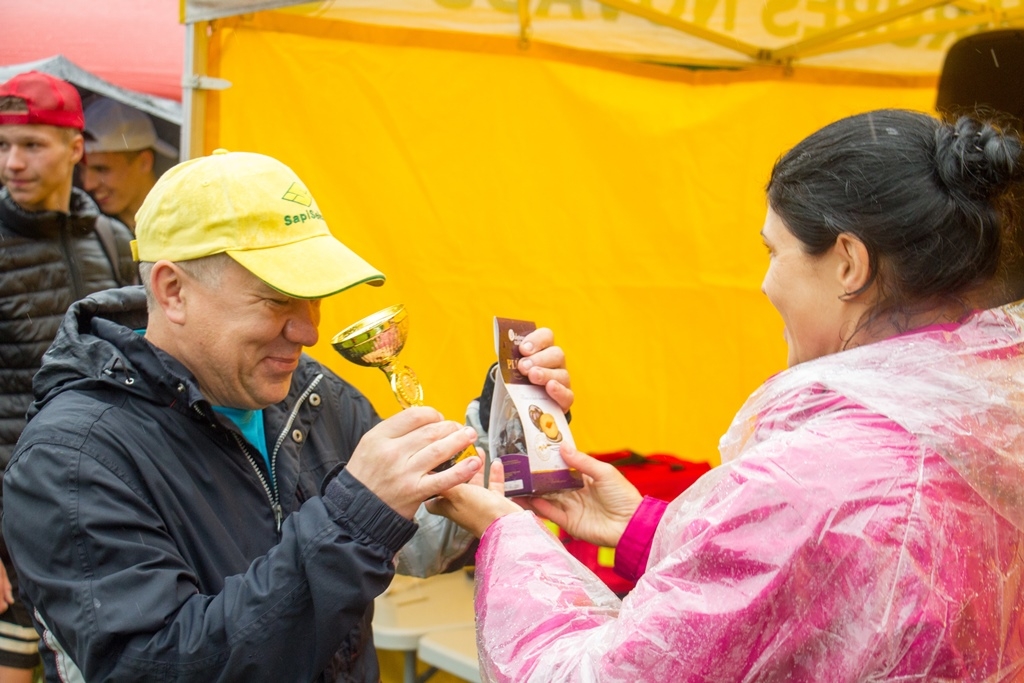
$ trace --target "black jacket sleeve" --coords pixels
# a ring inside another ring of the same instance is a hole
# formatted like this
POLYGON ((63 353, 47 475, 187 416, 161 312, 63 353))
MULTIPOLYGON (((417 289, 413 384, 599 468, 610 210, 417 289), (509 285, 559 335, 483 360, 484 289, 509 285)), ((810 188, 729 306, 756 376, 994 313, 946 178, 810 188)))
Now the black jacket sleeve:
MULTIPOLYGON (((285 519, 279 542, 240 573, 226 577, 219 592, 202 593, 191 562, 180 552, 179 536, 153 502, 160 495, 146 488, 155 479, 131 470, 141 461, 117 456, 124 447, 117 432, 105 432, 102 419, 84 434, 73 428, 50 432, 47 440, 30 440, 16 454, 4 482, 4 530, 26 589, 26 599, 40 614, 54 648, 64 651, 89 681, 175 680, 179 681, 314 680, 335 654, 343 637, 360 623, 373 599, 385 589, 393 575, 393 556, 415 531, 415 525, 398 515, 344 471, 328 485, 323 496, 311 498, 285 519)), ((181 501, 183 519, 204 515, 199 498, 181 501)))

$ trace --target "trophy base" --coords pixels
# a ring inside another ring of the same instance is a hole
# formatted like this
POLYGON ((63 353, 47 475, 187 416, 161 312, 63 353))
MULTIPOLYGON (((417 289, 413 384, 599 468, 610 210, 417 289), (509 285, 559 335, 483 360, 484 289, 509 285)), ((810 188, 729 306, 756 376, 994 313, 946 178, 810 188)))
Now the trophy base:
POLYGON ((472 444, 465 449, 448 460, 435 467, 432 471, 435 472, 440 472, 446 470, 465 459, 474 456, 478 456, 478 451, 472 444))

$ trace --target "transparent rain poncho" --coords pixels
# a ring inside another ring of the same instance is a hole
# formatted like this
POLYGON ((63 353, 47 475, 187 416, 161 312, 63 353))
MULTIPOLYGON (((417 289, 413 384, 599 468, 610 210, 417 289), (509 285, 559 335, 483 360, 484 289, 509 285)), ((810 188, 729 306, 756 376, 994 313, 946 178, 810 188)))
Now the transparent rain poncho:
POLYGON ((961 325, 935 326, 804 363, 772 377, 748 399, 719 443, 723 462, 668 506, 655 535, 647 568, 634 590, 621 602, 591 573, 571 558, 530 512, 502 517, 485 532, 477 557, 479 652, 485 681, 590 681, 635 683, 660 681, 1024 681, 1024 333, 1024 306, 1018 304, 975 314, 961 325))

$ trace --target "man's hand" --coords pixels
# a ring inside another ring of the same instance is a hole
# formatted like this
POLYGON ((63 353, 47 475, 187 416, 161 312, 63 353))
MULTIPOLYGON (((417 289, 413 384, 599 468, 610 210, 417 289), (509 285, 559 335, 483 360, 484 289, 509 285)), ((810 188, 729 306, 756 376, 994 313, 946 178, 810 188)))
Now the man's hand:
POLYGON ((643 498, 637 489, 612 465, 602 462, 563 443, 559 452, 566 464, 580 471, 583 475, 584 487, 580 489, 563 491, 543 497, 527 497, 515 499, 520 505, 551 521, 575 538, 606 547, 616 547, 629 521, 641 503, 643 498))
POLYGON ((570 385, 570 377, 566 365, 566 359, 563 350, 554 344, 554 334, 549 328, 538 328, 526 336, 518 348, 523 357, 518 362, 518 370, 535 385, 544 386, 550 398, 556 402, 565 414, 571 408, 574 398, 570 385))
POLYGON ((346 466, 347 471, 402 516, 412 519, 421 502, 468 480, 483 466, 480 457, 469 457, 441 472, 435 473, 431 470, 472 444, 476 438, 475 430, 444 419, 436 409, 425 407, 412 407, 400 412, 377 425, 363 436, 346 466))
POLYGON ((520 507, 504 496, 504 479, 502 463, 499 459, 491 464, 489 483, 487 488, 475 483, 462 484, 442 493, 436 498, 426 503, 427 510, 432 513, 446 517, 479 538, 495 520, 508 514, 521 511, 520 507))

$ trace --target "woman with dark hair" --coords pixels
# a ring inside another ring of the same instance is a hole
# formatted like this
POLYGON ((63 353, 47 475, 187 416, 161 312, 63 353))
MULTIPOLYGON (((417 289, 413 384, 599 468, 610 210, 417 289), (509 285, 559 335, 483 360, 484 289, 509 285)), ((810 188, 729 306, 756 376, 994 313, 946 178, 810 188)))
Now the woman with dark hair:
POLYGON ((1024 172, 1020 138, 971 118, 945 123, 924 114, 887 109, 846 118, 811 135, 778 160, 767 187, 769 209, 761 234, 771 258, 762 289, 785 323, 789 368, 766 381, 743 405, 720 444, 722 463, 670 504, 643 498, 614 468, 564 447, 564 460, 584 473, 585 489, 547 498, 522 499, 525 511, 502 495, 500 464, 492 470, 492 490, 461 486, 431 506, 482 537, 477 557, 477 611, 482 672, 489 681, 1017 681, 1024 675, 1024 303, 979 311, 978 302, 991 302, 1011 216, 1011 196, 1024 172), (616 568, 639 583, 621 602, 567 553, 532 514, 548 517, 576 537, 616 549, 616 568))

